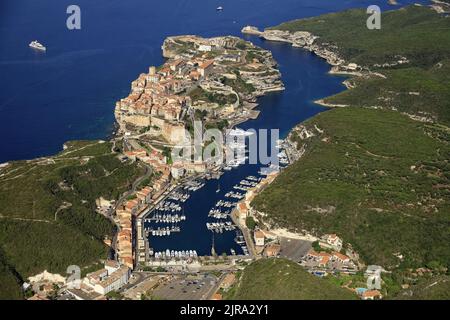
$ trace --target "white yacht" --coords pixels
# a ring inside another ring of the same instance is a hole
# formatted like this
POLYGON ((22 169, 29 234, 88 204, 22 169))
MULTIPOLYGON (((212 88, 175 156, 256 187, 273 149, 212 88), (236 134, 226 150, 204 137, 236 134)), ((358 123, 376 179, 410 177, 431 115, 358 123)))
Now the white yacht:
POLYGON ((36 40, 33 41, 28 45, 32 48, 43 51, 46 51, 46 47, 44 46, 36 40))
POLYGON ((243 129, 238 128, 236 129, 232 129, 228 131, 227 135, 232 136, 250 136, 254 134, 254 132, 248 131, 243 130, 243 129))

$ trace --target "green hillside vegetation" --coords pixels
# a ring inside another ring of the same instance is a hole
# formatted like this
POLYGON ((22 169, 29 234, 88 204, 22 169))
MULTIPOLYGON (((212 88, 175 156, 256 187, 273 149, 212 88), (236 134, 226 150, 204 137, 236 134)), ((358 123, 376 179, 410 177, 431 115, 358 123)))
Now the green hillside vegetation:
POLYGON ((401 268, 424 266, 431 263, 450 267, 450 201, 450 148, 448 143, 450 136, 448 128, 416 122, 396 112, 359 108, 340 108, 325 112, 306 122, 306 126, 317 135, 307 142, 307 152, 304 157, 284 170, 275 181, 251 203, 255 208, 268 214, 272 223, 298 230, 306 229, 318 234, 337 233, 354 246, 366 263, 401 268), (322 135, 314 129, 314 125, 323 130, 322 135), (323 213, 319 213, 317 208, 329 209, 323 213), (393 254, 403 254, 403 261, 393 254))
POLYGON ((441 275, 441 276, 430 277, 421 280, 416 284, 408 288, 401 291, 394 299, 405 300, 450 300, 450 276, 441 275))
POLYGON ((75 265, 84 266, 96 261, 101 258, 106 258, 106 249, 102 242, 95 239, 89 235, 82 233, 78 230, 61 224, 41 222, 9 220, 10 219, 0 219, 0 242, 8 262, 25 280, 28 276, 42 272, 44 269, 64 275, 68 266, 75 265))
POLYGON ((201 100, 210 103, 216 103, 220 105, 221 106, 223 106, 227 104, 233 104, 237 101, 237 97, 233 94, 226 95, 218 93, 209 92, 199 87, 188 93, 191 98, 193 102, 195 102, 201 100))
POLYGON ((385 75, 386 79, 373 75, 359 78, 355 76, 351 80, 357 87, 325 99, 326 103, 359 106, 379 106, 426 117, 448 125, 450 124, 450 94, 448 88, 450 84, 450 19, 438 14, 428 7, 411 6, 401 9, 382 13, 381 30, 369 30, 366 26, 367 15, 365 10, 353 10, 285 23, 270 29, 297 31, 309 31, 321 38, 316 41, 336 52, 348 62, 352 62, 385 75), (374 66, 395 63, 402 57, 408 59, 409 63, 388 67, 374 66))
POLYGON ((233 287, 225 296, 226 299, 243 300, 344 300, 355 299, 358 297, 347 289, 342 288, 324 279, 319 278, 310 274, 297 264, 285 259, 261 259, 254 262, 245 268, 240 282, 233 287))
POLYGON ((414 66, 430 67, 450 56, 450 20, 444 16, 437 13, 428 7, 414 6, 410 6, 392 11, 382 12, 381 30, 369 30, 366 25, 368 17, 365 10, 357 9, 324 15, 317 17, 288 22, 268 29, 287 30, 292 32, 299 31, 308 31, 320 37, 319 43, 337 45, 339 54, 347 61, 352 62, 365 66, 397 61, 399 56, 407 57, 414 66))
POLYGON ((53 157, 36 159, 37 160, 11 162, 7 167, 0 169, 0 248, 4 254, 4 263, 14 270, 24 279, 45 269, 51 272, 65 273, 66 268, 71 265, 85 266, 106 257, 107 249, 103 242, 106 237, 111 237, 115 227, 108 219, 95 212, 95 200, 102 196, 107 199, 116 199, 129 188, 134 180, 143 174, 144 170, 134 163, 121 163, 116 154, 111 152, 112 143, 93 141, 78 141, 66 143, 67 149, 53 157))
POLYGON ((13 272, 8 265, 4 257, 3 252, 0 251, 0 281, 2 290, 0 290, 0 300, 22 299, 22 293, 20 287, 20 281, 13 272))
POLYGON ((236 74, 237 78, 235 79, 224 78, 222 82, 226 85, 232 87, 234 91, 238 92, 245 95, 253 93, 256 89, 253 85, 244 81, 238 71, 236 74))
POLYGON ((383 107, 413 114, 431 119, 449 125, 450 123, 450 82, 450 60, 445 60, 428 69, 423 69, 416 67, 383 71, 386 79, 378 77, 364 78, 353 78, 357 88, 350 89, 331 97, 324 99, 326 103, 366 107, 383 107))

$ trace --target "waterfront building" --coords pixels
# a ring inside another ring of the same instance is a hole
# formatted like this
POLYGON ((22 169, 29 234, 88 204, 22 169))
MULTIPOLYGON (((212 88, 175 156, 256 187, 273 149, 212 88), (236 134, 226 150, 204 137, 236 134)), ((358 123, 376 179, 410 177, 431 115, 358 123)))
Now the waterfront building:
POLYGON ((178 179, 184 176, 185 170, 182 164, 174 164, 171 168, 171 174, 174 179, 178 179))
POLYGON ((109 292, 120 289, 124 285, 128 283, 131 272, 127 266, 122 266, 118 268, 112 268, 108 266, 109 270, 114 270, 113 272, 109 273, 108 269, 102 269, 87 275, 83 283, 92 288, 96 292, 100 294, 105 295, 109 292))
POLYGON ((246 203, 247 202, 240 202, 238 206, 238 209, 239 217, 246 218, 248 214, 248 207, 246 203))
POLYGON ((254 232, 254 237, 255 245, 258 246, 264 246, 264 243, 265 237, 263 232, 259 230, 258 230, 254 232))

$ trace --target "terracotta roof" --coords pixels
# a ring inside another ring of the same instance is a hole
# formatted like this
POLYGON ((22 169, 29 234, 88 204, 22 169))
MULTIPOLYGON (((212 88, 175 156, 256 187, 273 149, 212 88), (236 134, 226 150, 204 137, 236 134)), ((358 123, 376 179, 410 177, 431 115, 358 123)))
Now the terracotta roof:
POLYGON ((320 259, 320 264, 323 265, 325 265, 329 262, 330 258, 329 256, 322 256, 321 261, 320 259))
POLYGON ((362 296, 363 298, 374 297, 380 296, 381 298, 381 294, 380 291, 376 290, 368 290, 364 292, 363 292, 362 296))
POLYGON ((125 207, 128 209, 132 209, 135 208, 138 204, 139 203, 135 200, 130 200, 126 203, 125 207))
POLYGON ((128 266, 133 266, 133 258, 131 257, 123 257, 122 259, 123 263, 127 265, 128 266))
POLYGON ((245 202, 241 202, 240 204, 239 202, 239 208, 241 211, 245 211, 249 209, 248 208, 245 202))
POLYGON ((265 254, 268 256, 274 256, 278 254, 281 248, 282 247, 278 244, 272 244, 268 246, 267 246, 265 250, 265 254))
POLYGON ((231 273, 227 274, 222 282, 222 286, 229 286, 233 284, 235 282, 236 278, 235 274, 234 273, 231 273))
POLYGON ((118 268, 119 266, 118 262, 114 260, 108 260, 105 262, 105 266, 111 267, 114 268, 118 268))
POLYGON ((36 294, 31 297, 27 299, 29 300, 49 300, 48 298, 41 296, 40 296, 36 294))
POLYGON ((212 297, 211 300, 222 300, 223 296, 222 298, 222 294, 216 292, 212 297))
POLYGON ((310 249, 307 254, 314 257, 319 257, 319 252, 318 254, 315 250, 311 249, 310 249))
POLYGON ((199 68, 204 69, 208 68, 210 66, 214 63, 214 60, 208 60, 204 62, 199 66, 199 68))
POLYGON ((326 257, 331 258, 331 254, 330 254, 326 252, 320 252, 318 255, 322 257, 326 257))
POLYGON ((263 232, 259 230, 258 230, 254 232, 254 237, 257 238, 265 238, 265 236, 263 232))
POLYGON ((346 260, 350 260, 350 258, 349 257, 338 252, 334 252, 333 255, 334 256, 341 260, 345 261, 346 260))
POLYGON ((195 77, 199 77, 200 75, 200 73, 196 71, 191 71, 190 74, 190 76, 195 77))

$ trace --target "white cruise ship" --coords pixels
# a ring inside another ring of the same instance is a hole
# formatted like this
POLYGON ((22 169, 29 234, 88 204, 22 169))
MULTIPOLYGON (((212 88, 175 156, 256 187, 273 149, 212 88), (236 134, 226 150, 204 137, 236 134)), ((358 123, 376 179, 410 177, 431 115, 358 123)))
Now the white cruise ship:
POLYGON ((248 131, 243 130, 243 129, 238 128, 236 129, 232 129, 227 131, 227 135, 230 136, 250 136, 254 134, 254 132, 248 131))
POLYGON ((46 47, 44 46, 36 40, 34 41, 33 41, 28 45, 32 48, 39 50, 46 51, 46 47))

